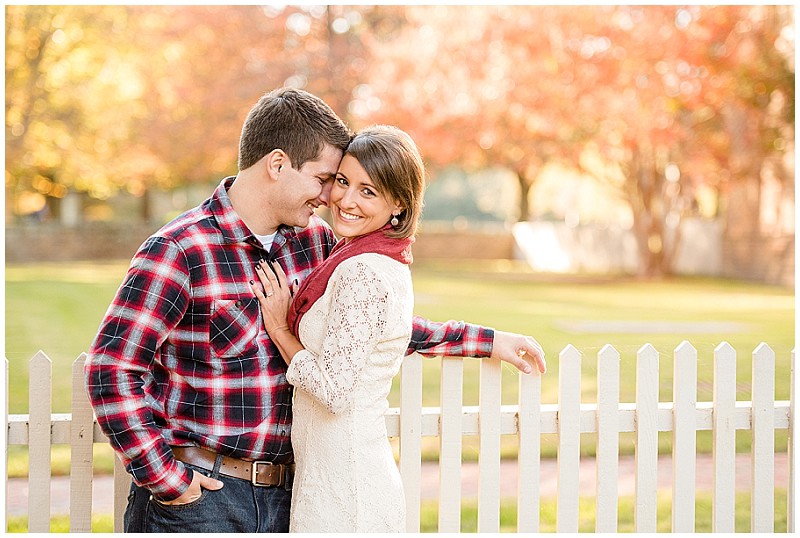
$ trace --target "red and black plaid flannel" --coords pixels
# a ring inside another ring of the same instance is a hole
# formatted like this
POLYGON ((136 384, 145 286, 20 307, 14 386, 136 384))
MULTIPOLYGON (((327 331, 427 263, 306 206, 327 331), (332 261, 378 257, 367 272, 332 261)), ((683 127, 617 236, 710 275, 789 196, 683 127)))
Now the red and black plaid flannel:
MULTIPOLYGON (((263 328, 258 301, 253 295, 248 281, 256 279, 255 264, 261 257, 280 263, 290 281, 302 281, 328 255, 336 240, 329 226, 315 215, 307 228, 281 227, 268 253, 233 210, 226 192, 234 178, 226 178, 207 201, 174 220, 145 241, 133 258, 125 278, 105 316, 89 352, 86 368, 87 387, 98 421, 136 482, 163 500, 175 499, 190 485, 190 473, 173 457, 169 445, 195 445, 235 457, 285 463, 293 460, 290 441, 292 388, 285 379, 286 364, 263 328)), ((493 331, 461 322, 435 323, 415 316, 410 350, 427 354, 484 357, 491 355, 493 331)))

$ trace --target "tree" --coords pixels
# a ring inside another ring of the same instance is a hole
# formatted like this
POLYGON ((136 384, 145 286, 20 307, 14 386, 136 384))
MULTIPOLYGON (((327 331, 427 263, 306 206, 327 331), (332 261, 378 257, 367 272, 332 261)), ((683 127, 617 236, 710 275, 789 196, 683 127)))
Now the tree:
POLYGON ((576 102, 574 119, 592 136, 579 163, 584 171, 619 189, 631 207, 634 233, 640 257, 639 273, 647 277, 669 273, 680 244, 680 224, 682 217, 697 211, 696 191, 700 183, 718 180, 700 172, 714 168, 707 165, 710 156, 699 133, 708 118, 709 110, 704 86, 709 70, 699 59, 699 52, 709 46, 709 35, 683 22, 681 9, 669 6, 647 7, 622 6, 597 9, 587 14, 572 14, 579 20, 580 33, 565 53, 576 66, 574 84, 581 89, 581 98, 576 102))
POLYGON ((533 8, 516 6, 449 8, 439 6, 407 8, 407 23, 394 39, 378 45, 366 98, 380 100, 383 106, 369 119, 407 125, 433 167, 456 163, 465 168, 474 170, 490 166, 504 166, 516 174, 520 187, 520 220, 529 218, 528 193, 541 168, 549 161, 568 159, 575 146, 573 140, 579 133, 561 120, 571 107, 574 90, 569 84, 569 66, 560 71, 548 32, 531 32, 530 28, 548 28, 561 15, 557 8, 533 8))
POLYGON ((62 7, 10 6, 7 21, 7 189, 11 198, 36 189, 48 195, 51 204, 69 190, 84 192, 93 197, 104 198, 124 189, 140 198, 143 219, 152 219, 147 193, 152 187, 167 189, 193 182, 218 181, 221 176, 236 172, 238 139, 243 119, 258 98, 271 89, 285 85, 301 87, 320 95, 344 116, 368 56, 360 35, 371 28, 362 21, 374 11, 371 7, 147 6, 82 6, 62 7))
POLYGON ((793 131, 793 117, 786 105, 793 102, 793 73, 775 47, 776 38, 791 21, 786 17, 777 17, 774 8, 721 7, 626 7, 608 8, 583 24, 584 39, 608 39, 609 49, 603 54, 571 54, 576 62, 584 58, 577 83, 587 90, 587 96, 576 109, 580 119, 596 131, 591 146, 607 165, 583 167, 601 177, 610 167, 633 209, 634 229, 642 259, 641 273, 652 276, 669 273, 681 239, 679 225, 684 215, 698 213, 698 189, 703 185, 725 193, 733 183, 755 182, 749 191, 754 201, 737 206, 736 219, 758 230, 758 180, 764 163, 762 144, 772 148, 778 130, 768 127, 778 116, 784 134, 793 131), (769 107, 771 98, 785 106, 769 107), (742 209, 751 216, 742 218, 742 209))
POLYGON ((8 6, 6 16, 6 191, 12 203, 24 192, 37 193, 55 201, 65 196, 70 188, 104 191, 109 175, 104 158, 115 138, 125 130, 118 120, 115 100, 109 98, 122 90, 122 81, 111 75, 117 58, 104 53, 103 47, 115 34, 111 30, 124 19, 124 10, 117 7, 98 8, 90 12, 78 7, 27 6, 8 6))
POLYGON ((515 172, 521 189, 519 218, 529 218, 528 192, 543 166, 555 160, 589 173, 617 189, 630 205, 644 274, 668 273, 679 244, 680 218, 709 209, 699 192, 721 192, 720 212, 732 204, 746 202, 745 218, 728 219, 729 233, 758 229, 760 178, 769 173, 793 196, 793 163, 785 158, 794 146, 794 112, 792 10, 785 6, 595 6, 589 7, 511 6, 448 7, 440 6, 8 6, 6 21, 6 199, 33 193, 54 202, 71 189, 102 199, 123 188, 141 197, 143 217, 149 218, 147 189, 213 181, 236 171, 237 143, 243 117, 262 93, 281 85, 301 87, 321 96, 354 128, 377 122, 396 124, 413 135, 432 169, 456 164, 474 170, 499 165, 515 172))
POLYGON ((344 120, 355 127, 374 107, 365 92, 369 90, 363 86, 368 72, 374 60, 374 49, 376 45, 393 35, 404 22, 403 13, 406 8, 395 6, 346 6, 332 5, 276 8, 268 12, 271 17, 279 18, 286 29, 281 53, 292 74, 285 80, 288 85, 300 87, 322 98, 344 120))
POLYGON ((260 50, 280 50, 281 35, 260 7, 252 6, 149 6, 129 8, 130 17, 126 33, 131 39, 130 46, 137 51, 129 66, 139 87, 135 100, 126 111, 130 125, 130 137, 125 147, 118 148, 119 153, 130 155, 124 175, 126 188, 142 197, 143 218, 150 220, 147 190, 154 187, 169 189, 190 183, 219 181, 224 175, 235 174, 239 136, 244 115, 260 95, 286 78, 288 70, 277 61, 265 65, 260 58, 260 50))
MULTIPOLYGON (((679 223, 685 215, 697 214, 701 210, 700 190, 718 190, 726 184, 732 138, 730 101, 747 102, 739 93, 751 86, 764 92, 775 84, 763 82, 769 70, 780 72, 781 90, 769 92, 778 102, 791 103, 793 74, 775 52, 776 33, 786 26, 786 16, 768 32, 742 31, 754 9, 737 7, 599 6, 595 7, 486 7, 464 8, 420 7, 407 9, 408 24, 393 39, 377 47, 366 98, 380 98, 382 105, 369 119, 406 124, 434 166, 456 162, 465 167, 503 165, 518 174, 522 195, 520 217, 528 217, 527 190, 545 163, 559 160, 594 176, 617 189, 630 206, 641 259, 640 273, 651 277, 670 272, 681 240, 679 223), (745 39, 758 42, 750 47, 768 59, 765 68, 755 72, 744 55, 717 54, 735 41, 745 39)), ((776 138, 756 128, 746 142, 776 138)), ((763 102, 745 109, 757 117, 767 111, 763 102)), ((783 121, 783 131, 794 125, 783 121)))
POLYGON ((716 12, 715 22, 732 30, 720 37, 718 46, 709 51, 713 75, 730 90, 715 94, 721 130, 724 134, 724 149, 718 161, 730 172, 722 184, 725 206, 734 209, 726 213, 726 232, 734 238, 770 234, 761 217, 761 192, 765 175, 769 174, 779 182, 782 189, 793 197, 794 187, 794 162, 785 158, 794 146, 794 43, 791 34, 793 11, 789 6, 752 6, 716 12))

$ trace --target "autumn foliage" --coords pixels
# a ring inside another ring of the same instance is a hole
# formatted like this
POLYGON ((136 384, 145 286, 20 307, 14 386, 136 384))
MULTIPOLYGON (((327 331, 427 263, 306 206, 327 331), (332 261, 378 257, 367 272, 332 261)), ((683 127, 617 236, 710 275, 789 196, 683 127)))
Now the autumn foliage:
POLYGON ((794 104, 794 20, 791 6, 471 6, 323 6, 319 7, 199 6, 6 6, 6 178, 7 222, 21 212, 18 201, 34 194, 54 202, 71 190, 103 199, 122 189, 139 195, 152 186, 166 188, 191 182, 208 182, 236 172, 237 139, 246 112, 262 93, 280 85, 300 86, 324 98, 354 129, 378 122, 396 124, 414 135, 434 176, 438 168, 454 165, 470 170, 502 165, 519 179, 521 220, 536 214, 527 194, 544 166, 555 161, 613 187, 630 206, 645 273, 664 273, 679 242, 677 222, 686 215, 721 216, 732 227, 759 228, 759 186, 767 177, 793 196, 794 104), (731 203, 739 204, 735 223, 725 211, 731 203))

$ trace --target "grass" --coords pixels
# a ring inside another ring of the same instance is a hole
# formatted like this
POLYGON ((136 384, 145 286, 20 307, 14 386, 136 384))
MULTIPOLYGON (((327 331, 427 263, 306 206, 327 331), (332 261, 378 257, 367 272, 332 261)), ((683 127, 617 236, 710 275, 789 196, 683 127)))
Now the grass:
MULTIPOLYGON (((660 353, 660 400, 671 401, 673 350, 686 339, 698 350, 698 401, 711 400, 713 348, 725 340, 736 350, 738 399, 749 400, 752 351, 762 342, 767 342, 776 353, 776 399, 789 399, 789 358, 794 344, 794 292, 790 288, 712 278, 675 278, 655 282, 593 276, 559 276, 534 274, 523 264, 502 260, 494 262, 416 262, 413 267, 416 313, 435 320, 462 319, 508 331, 532 335, 541 343, 547 355, 548 371, 542 382, 542 403, 557 403, 558 355, 568 343, 582 352, 582 401, 596 402, 596 353, 610 343, 621 353, 620 400, 634 402, 636 352, 648 342, 660 353), (596 332, 597 322, 719 322, 713 332, 687 333, 667 330, 596 332)), ((40 348, 53 360, 53 412, 70 412, 71 363, 88 348, 108 306, 124 276, 128 262, 99 263, 43 263, 6 266, 6 356, 9 361, 9 413, 28 413, 27 362, 40 348)), ((426 360, 423 371, 423 398, 425 406, 439 406, 439 359, 426 360)), ((464 405, 477 405, 479 360, 466 360, 464 372, 464 405)), ((502 404, 514 404, 517 396, 516 370, 504 365, 502 404)), ((465 438, 464 459, 476 459, 477 439, 465 438)), ((27 450, 23 447, 11 447, 9 468, 23 467, 14 460, 27 450)), ((425 458, 436 459, 438 450, 436 440, 426 440, 425 458)), ((710 451, 710 434, 699 432, 698 451, 710 451)), ((738 434, 737 450, 749 451, 750 435, 738 434)), ((632 439, 621 434, 621 453, 632 453, 632 439)), ((583 435, 582 449, 585 454, 593 454, 593 438, 583 435)), ((515 441, 503 439, 504 455, 515 456, 515 441)), ((555 455, 555 444, 543 440, 542 453, 546 457, 555 455)), ((786 435, 776 434, 776 450, 785 450, 786 435)), ((669 451, 669 435, 659 435, 661 451, 669 451)), ((390 405, 400 404, 397 383, 390 396, 390 405)), ((54 461, 55 469, 64 465, 54 461)))
MULTIPOLYGON (((28 476, 29 453, 26 446, 12 445, 8 451, 8 463, 7 472, 9 477, 19 478, 28 476)), ((113 451, 108 443, 94 443, 93 448, 93 470, 95 475, 106 474, 112 474, 114 467, 113 451)), ((71 451, 69 445, 51 445, 51 476, 69 476, 70 472, 71 451)))
MULTIPOLYGON (((702 492, 697 494, 695 506, 695 532, 703 533, 712 532, 711 505, 711 494, 702 492)), ((750 532, 750 494, 746 492, 736 493, 735 508, 735 532, 750 532)), ((635 532, 634 513, 635 497, 620 497, 618 505, 618 532, 635 532)), ((579 501, 579 532, 595 532, 595 498, 581 497, 579 501)), ((540 506, 540 532, 557 532, 557 504, 555 499, 542 499, 540 506)), ((671 532, 671 496, 667 493, 659 493, 657 503, 657 515, 656 526, 657 532, 671 532)), ((423 501, 420 515, 422 532, 438 532, 438 503, 434 501, 423 501)), ((461 519, 461 532, 477 532, 478 509, 476 500, 470 500, 462 502, 461 519)), ((500 514, 500 532, 516 532, 517 505, 512 499, 501 503, 500 514)), ((786 532, 786 523, 787 503, 785 490, 776 491, 774 532, 786 532)))
POLYGON ((83 352, 87 350, 99 326, 100 322, 125 274, 127 263, 79 263, 7 265, 5 269, 6 280, 5 284, 6 356, 9 361, 9 413, 28 413, 28 380, 27 361, 39 350, 43 350, 53 362, 52 383, 53 412, 69 412, 71 403, 71 363, 83 352))
MULTIPOLYGON (((113 516, 110 514, 92 514, 92 533, 113 533, 113 516)), ((25 516, 14 516, 7 519, 7 533, 28 533, 28 518, 25 516)), ((51 517, 50 523, 50 532, 55 533, 70 533, 69 515, 58 515, 51 517)))
MULTIPOLYGON (((702 492, 697 494, 695 506, 695 532, 703 533, 712 532, 711 515, 711 494, 702 492)), ((735 532, 750 532, 750 494, 746 492, 736 493, 735 508, 735 532)), ((618 507, 618 531, 628 533, 635 532, 634 514, 635 499, 631 497, 620 497, 618 507)), ((542 499, 540 507, 540 532, 557 532, 557 507, 555 499, 542 499)), ((579 532, 594 532, 595 514, 594 498, 580 497, 579 502, 579 532)), ((671 532, 671 499, 669 494, 658 494, 656 532, 671 532)), ((420 519, 422 532, 438 532, 438 503, 434 501, 422 501, 420 519)), ((500 532, 516 532, 517 505, 513 500, 504 499, 501 503, 500 514, 500 532)), ((461 532, 477 532, 477 521, 478 517, 477 502, 473 500, 467 500, 462 503, 461 518, 461 532)), ((787 532, 787 507, 786 490, 777 490, 775 497, 775 532, 787 532)), ((113 517, 107 514, 97 514, 92 517, 93 532, 109 533, 113 531, 113 517)), ((8 532, 27 532, 27 517, 9 517, 8 522, 8 532)), ((56 516, 51 519, 51 532, 69 532, 69 516, 56 516)))

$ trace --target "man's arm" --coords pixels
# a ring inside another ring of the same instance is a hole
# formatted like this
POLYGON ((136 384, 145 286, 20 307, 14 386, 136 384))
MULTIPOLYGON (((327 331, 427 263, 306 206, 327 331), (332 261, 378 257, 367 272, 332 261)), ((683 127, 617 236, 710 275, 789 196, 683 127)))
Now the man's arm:
MULTIPOLYGON (((190 291, 189 276, 183 251, 166 239, 155 237, 147 240, 134 257, 125 279, 118 291, 101 324, 97 335, 89 351, 85 368, 86 386, 99 424, 135 481, 161 499, 168 501, 179 497, 192 483, 192 473, 173 457, 170 448, 163 438, 145 394, 145 384, 156 385, 166 382, 169 374, 154 360, 158 349, 186 312, 190 291)), ((150 390, 151 397, 156 390, 150 390)))
POLYGON ((412 338, 406 354, 417 352, 424 355, 437 356, 439 355, 498 359, 509 363, 525 373, 532 373, 531 365, 529 361, 533 361, 540 373, 544 373, 546 369, 544 353, 540 345, 532 337, 500 331, 460 321, 434 322, 416 315, 413 320, 412 338))

